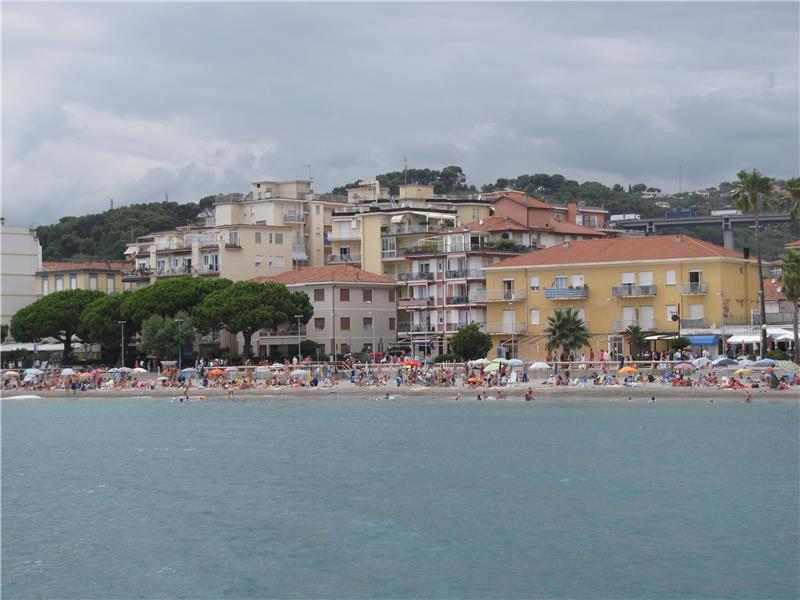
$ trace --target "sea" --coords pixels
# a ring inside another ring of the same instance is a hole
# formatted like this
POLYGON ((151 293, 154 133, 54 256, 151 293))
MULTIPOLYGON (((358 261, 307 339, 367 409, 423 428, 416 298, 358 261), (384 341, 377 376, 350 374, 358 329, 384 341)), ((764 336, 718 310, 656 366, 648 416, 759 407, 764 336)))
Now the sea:
POLYGON ((181 403, 162 398, 2 400, 2 598, 70 598, 797 598, 800 588, 798 403, 685 401, 613 402, 608 400, 488 401, 442 399, 260 398, 181 403))

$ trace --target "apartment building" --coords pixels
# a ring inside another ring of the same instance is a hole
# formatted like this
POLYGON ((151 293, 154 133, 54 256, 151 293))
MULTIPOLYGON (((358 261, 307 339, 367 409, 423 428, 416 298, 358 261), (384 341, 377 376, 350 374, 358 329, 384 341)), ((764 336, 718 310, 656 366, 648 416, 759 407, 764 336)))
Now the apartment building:
MULTIPOLYGON (((503 191, 482 195, 493 200, 494 215, 507 216, 522 224, 530 229, 545 231, 556 226, 556 223, 572 224, 591 229, 602 229, 606 227, 608 211, 603 208, 587 206, 581 202, 569 202, 564 205, 550 204, 519 191, 503 191)), ((551 245, 547 243, 541 243, 540 247, 551 245)))
POLYGON ((272 330, 262 330, 254 338, 254 350, 259 356, 266 357, 279 352, 285 356, 297 355, 297 344, 302 340, 311 340, 321 345, 320 356, 324 358, 334 353, 341 355, 353 352, 384 352, 397 340, 397 282, 392 278, 374 274, 349 265, 330 265, 321 267, 303 267, 271 277, 258 277, 256 281, 273 280, 284 284, 292 291, 302 291, 308 295, 314 310, 312 320, 306 325, 287 323, 272 330))
POLYGON ((10 226, 5 224, 5 219, 1 218, 0 226, 0 323, 8 324, 15 313, 20 309, 35 301, 38 297, 35 273, 41 269, 42 261, 40 243, 34 231, 27 227, 10 226))
POLYGON ((129 263, 122 261, 43 261, 42 267, 36 274, 37 293, 42 296, 54 292, 78 289, 97 290, 107 293, 114 293, 133 288, 130 281, 123 281, 123 273, 129 269, 129 263))
POLYGON ((647 333, 648 340, 665 348, 667 339, 677 334, 689 336, 694 344, 721 349, 724 336, 754 330, 750 324, 751 314, 758 306, 758 272, 756 262, 738 253, 692 237, 671 235, 642 238, 621 238, 571 241, 512 258, 486 267, 487 318, 495 348, 524 359, 544 358, 548 318, 558 309, 575 308, 584 319, 591 334, 591 349, 598 356, 600 349, 630 353, 623 334, 629 326, 636 325, 647 333))

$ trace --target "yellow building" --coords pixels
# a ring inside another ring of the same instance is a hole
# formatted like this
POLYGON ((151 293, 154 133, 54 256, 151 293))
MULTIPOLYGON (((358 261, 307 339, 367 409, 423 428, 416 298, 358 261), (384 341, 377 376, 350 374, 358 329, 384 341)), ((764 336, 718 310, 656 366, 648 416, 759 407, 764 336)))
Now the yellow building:
POLYGON ((583 318, 591 335, 591 347, 583 349, 587 357, 602 350, 628 354, 629 348, 623 334, 630 325, 637 325, 645 332, 654 349, 665 349, 667 338, 680 334, 688 336, 696 346, 705 346, 715 355, 728 333, 751 333, 751 312, 758 308, 758 274, 756 262, 734 251, 689 236, 671 235, 573 241, 525 254, 486 267, 487 331, 492 337, 495 351, 501 347, 510 355, 529 360, 544 359, 548 318, 558 309, 575 308, 583 318))
POLYGON ((129 284, 123 283, 122 278, 123 271, 128 268, 128 264, 122 261, 43 261, 41 270, 36 273, 36 279, 37 293, 41 296, 54 292, 75 289, 82 289, 97 290, 108 293, 120 292, 124 289, 130 289, 129 284))

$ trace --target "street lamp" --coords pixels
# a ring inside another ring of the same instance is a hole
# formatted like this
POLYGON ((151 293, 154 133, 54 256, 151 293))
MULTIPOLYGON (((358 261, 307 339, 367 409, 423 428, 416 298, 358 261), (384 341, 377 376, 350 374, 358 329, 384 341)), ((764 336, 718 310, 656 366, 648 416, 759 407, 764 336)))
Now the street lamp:
POLYGON ((298 363, 302 361, 301 342, 301 324, 299 320, 303 318, 303 314, 297 314, 293 317, 297 319, 297 326, 298 348, 298 363))
POLYGON ((185 319, 175 319, 175 321, 178 325, 178 371, 181 371, 182 364, 181 353, 182 355, 181 344, 181 333, 182 329, 181 326, 184 320, 185 319))
POLYGON ((511 358, 515 357, 514 356, 514 343, 515 339, 514 335, 515 331, 515 310, 513 310, 513 302, 508 302, 509 306, 512 312, 511 329, 511 358))
MULTIPOLYGON (((374 319, 376 313, 372 311, 367 311, 371 318, 372 340, 371 352, 373 357, 373 362, 377 362, 375 360, 376 347, 375 349, 375 317, 374 319)), ((366 301, 366 304, 371 305, 373 301, 366 301)))
POLYGON ((125 342, 124 333, 124 327, 127 321, 123 320, 117 321, 121 326, 121 366, 125 366, 125 347, 124 340, 125 342))

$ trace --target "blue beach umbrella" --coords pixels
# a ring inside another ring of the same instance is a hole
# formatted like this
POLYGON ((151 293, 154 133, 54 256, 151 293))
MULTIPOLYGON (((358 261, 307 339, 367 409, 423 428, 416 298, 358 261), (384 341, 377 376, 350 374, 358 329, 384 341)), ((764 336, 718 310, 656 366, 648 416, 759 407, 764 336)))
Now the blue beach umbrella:
POLYGON ((777 364, 775 360, 767 358, 763 358, 755 362, 754 366, 763 367, 767 367, 774 366, 777 364))

